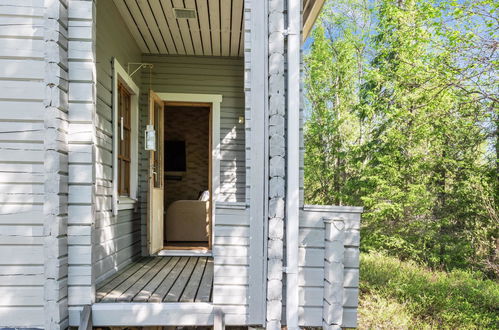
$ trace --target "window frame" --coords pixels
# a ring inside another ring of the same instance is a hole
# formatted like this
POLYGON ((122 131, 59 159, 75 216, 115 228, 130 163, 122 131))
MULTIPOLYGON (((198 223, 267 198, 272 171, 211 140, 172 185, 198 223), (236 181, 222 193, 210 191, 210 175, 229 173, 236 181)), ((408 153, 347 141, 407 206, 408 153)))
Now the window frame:
POLYGON ((116 216, 119 210, 134 209, 136 205, 138 196, 138 144, 139 100, 140 90, 131 77, 121 65, 114 57, 112 61, 113 67, 113 158, 113 214, 116 216), (118 189, 118 161, 118 156, 119 144, 121 139, 120 120, 118 117, 119 112, 118 108, 119 104, 119 93, 118 91, 121 84, 130 94, 130 157, 129 196, 120 196, 118 189))
POLYGON ((127 87, 119 80, 117 89, 118 97, 118 127, 119 125, 117 154, 118 160, 118 193, 120 197, 130 197, 131 189, 130 190, 131 178, 131 162, 132 158, 131 151, 132 140, 131 139, 132 127, 131 125, 132 113, 131 109, 132 105, 132 96, 127 87), (122 173, 119 172, 123 169, 121 164, 126 163, 125 170, 129 172, 125 174, 125 181, 122 187, 122 173), (122 109, 123 106, 129 109, 122 109))

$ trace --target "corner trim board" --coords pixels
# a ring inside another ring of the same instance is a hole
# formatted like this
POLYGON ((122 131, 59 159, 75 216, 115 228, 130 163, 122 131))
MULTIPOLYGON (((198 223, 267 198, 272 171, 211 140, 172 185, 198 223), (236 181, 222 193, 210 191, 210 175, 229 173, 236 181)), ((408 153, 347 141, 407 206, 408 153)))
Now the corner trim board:
POLYGON ((251 15, 245 10, 245 15, 250 15, 250 42, 251 46, 249 63, 251 63, 249 76, 250 86, 250 99, 245 101, 250 106, 251 127, 249 141, 251 141, 251 149, 250 164, 251 170, 249 196, 250 204, 249 213, 250 220, 249 239, 249 267, 250 271, 248 304, 249 324, 258 325, 263 325, 265 321, 266 307, 266 285, 264 276, 266 259, 264 251, 266 247, 264 236, 267 221, 265 216, 266 212, 265 204, 266 200, 266 152, 262 151, 266 149, 267 143, 265 127, 267 112, 266 98, 267 56, 266 44, 268 28, 266 19, 267 15, 267 1, 252 0, 250 5, 251 15))

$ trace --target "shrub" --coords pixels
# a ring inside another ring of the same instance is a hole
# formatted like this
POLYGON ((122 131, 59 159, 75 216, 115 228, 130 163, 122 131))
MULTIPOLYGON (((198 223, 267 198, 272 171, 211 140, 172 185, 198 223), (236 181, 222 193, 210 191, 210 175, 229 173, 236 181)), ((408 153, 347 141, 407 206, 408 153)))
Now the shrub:
MULTIPOLYGON (((432 271, 425 267, 410 261, 404 261, 377 253, 361 254, 361 307, 373 311, 379 319, 378 329, 381 324, 387 324, 387 315, 392 315, 392 328, 406 328, 405 324, 410 323, 410 328, 485 328, 490 329, 499 328, 499 284, 492 280, 486 279, 479 274, 460 270, 454 270, 448 273, 441 271, 432 271)), ((372 320, 373 312, 368 315, 361 310, 360 326, 370 328, 376 320, 372 320)))

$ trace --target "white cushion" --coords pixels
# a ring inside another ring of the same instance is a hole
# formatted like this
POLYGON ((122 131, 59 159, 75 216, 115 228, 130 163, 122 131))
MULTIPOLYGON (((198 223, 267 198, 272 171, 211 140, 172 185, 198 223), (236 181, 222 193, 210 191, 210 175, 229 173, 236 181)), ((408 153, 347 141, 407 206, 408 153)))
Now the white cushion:
POLYGON ((210 197, 210 194, 208 190, 207 190, 203 192, 200 196, 198 200, 203 201, 209 201, 210 197))

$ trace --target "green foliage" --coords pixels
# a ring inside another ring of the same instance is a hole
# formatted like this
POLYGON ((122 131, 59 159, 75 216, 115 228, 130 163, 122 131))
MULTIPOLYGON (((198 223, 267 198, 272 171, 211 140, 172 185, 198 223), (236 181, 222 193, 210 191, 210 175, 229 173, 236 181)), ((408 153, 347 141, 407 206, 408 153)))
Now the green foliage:
POLYGON ((492 276, 499 274, 499 231, 499 162, 499 105, 498 57, 499 29, 496 2, 487 0, 474 1, 432 0, 382 0, 377 1, 343 0, 329 3, 315 28, 310 52, 305 56, 307 96, 309 111, 305 128, 305 167, 306 203, 364 205, 361 249, 365 251, 384 251, 404 259, 412 259, 435 268, 470 268, 483 271, 492 276))
POLYGON ((432 328, 445 329, 496 329, 499 324, 499 284, 491 280, 483 279, 479 274, 460 270, 456 270, 449 273, 426 269, 413 262, 402 262, 394 257, 390 257, 377 253, 361 254, 360 272, 361 276, 361 282, 359 328, 399 328, 428 329, 432 328))

